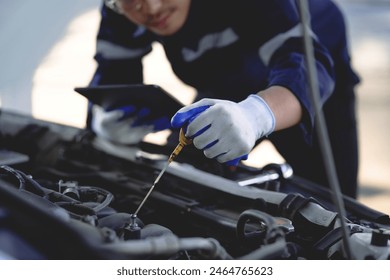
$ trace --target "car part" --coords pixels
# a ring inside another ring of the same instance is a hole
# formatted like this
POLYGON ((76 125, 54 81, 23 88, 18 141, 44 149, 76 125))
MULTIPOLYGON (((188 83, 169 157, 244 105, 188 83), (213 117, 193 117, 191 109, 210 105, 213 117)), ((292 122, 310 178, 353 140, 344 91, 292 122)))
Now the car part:
MULTIPOLYGON (((138 147, 119 147, 103 142, 90 131, 39 120, 20 114, 2 111, 0 117, 0 141, 3 152, 8 157, 0 169, 0 258, 31 259, 345 259, 339 216, 335 211, 329 190, 295 175, 287 164, 272 164, 260 169, 241 165, 232 170, 198 155, 190 147, 171 164, 139 214, 137 220, 132 220, 132 215, 149 189, 153 179, 167 160, 172 147, 143 143, 138 147), (131 224, 136 224, 138 228, 130 228, 131 224)), ((388 259, 390 254, 389 236, 390 226, 390 216, 369 208, 350 198, 343 197, 347 214, 343 217, 350 231, 353 259, 388 259)))

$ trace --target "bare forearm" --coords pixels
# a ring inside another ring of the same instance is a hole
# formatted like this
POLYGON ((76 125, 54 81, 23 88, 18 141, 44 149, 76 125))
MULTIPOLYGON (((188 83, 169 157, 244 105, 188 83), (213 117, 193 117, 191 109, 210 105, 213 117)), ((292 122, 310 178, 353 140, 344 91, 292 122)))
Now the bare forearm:
POLYGON ((286 88, 279 86, 273 86, 257 94, 264 99, 273 112, 275 117, 275 131, 287 128, 295 125, 299 123, 301 119, 302 115, 302 108, 298 100, 293 93, 286 88))

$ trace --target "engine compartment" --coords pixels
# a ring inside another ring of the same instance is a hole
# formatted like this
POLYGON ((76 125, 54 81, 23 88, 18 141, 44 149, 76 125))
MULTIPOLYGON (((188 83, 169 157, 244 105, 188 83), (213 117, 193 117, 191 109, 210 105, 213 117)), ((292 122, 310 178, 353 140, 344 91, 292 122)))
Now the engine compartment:
MULTIPOLYGON (((99 139, 90 131, 39 120, 17 113, 1 111, 0 119, 0 258, 9 259, 221 259, 345 259, 339 218, 333 206, 331 193, 328 189, 296 176, 288 164, 271 164, 259 169, 241 165, 233 169, 205 159, 189 147, 171 164, 140 212, 135 221, 132 215, 139 205, 166 161, 172 147, 143 143, 135 147, 119 147, 99 139)), ((353 259, 390 259, 390 219, 388 215, 367 207, 349 197, 343 197, 347 215, 345 219, 349 228, 353 259)))

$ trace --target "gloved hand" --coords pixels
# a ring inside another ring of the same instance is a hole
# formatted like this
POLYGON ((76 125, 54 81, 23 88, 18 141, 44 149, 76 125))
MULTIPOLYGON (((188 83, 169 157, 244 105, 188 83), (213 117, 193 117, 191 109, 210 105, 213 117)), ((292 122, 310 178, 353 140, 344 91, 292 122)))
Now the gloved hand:
POLYGON ((256 141, 263 136, 267 136, 272 133, 275 127, 275 119, 273 113, 267 104, 260 96, 253 94, 246 99, 238 103, 223 100, 213 99, 203 99, 191 105, 182 108, 171 118, 171 123, 173 127, 178 128, 187 125, 186 133, 186 137, 193 138, 193 143, 196 148, 203 150, 206 157, 211 158, 216 158, 219 162, 231 165, 237 165, 240 159, 246 159, 248 154, 254 146, 256 141))
POLYGON ((97 105, 93 105, 92 110, 92 115, 91 128, 98 136, 110 141, 121 144, 137 144, 149 133, 158 131, 170 128, 170 123, 168 117, 164 117, 156 119, 151 119, 148 117, 151 113, 149 109, 143 108, 139 110, 134 106, 130 105, 121 107, 106 111, 101 107, 97 105))

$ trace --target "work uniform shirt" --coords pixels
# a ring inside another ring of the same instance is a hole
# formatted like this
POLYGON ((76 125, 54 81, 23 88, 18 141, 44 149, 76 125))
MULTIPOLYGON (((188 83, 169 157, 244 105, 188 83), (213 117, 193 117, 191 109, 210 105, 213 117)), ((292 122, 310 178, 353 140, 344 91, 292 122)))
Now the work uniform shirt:
MULTIPOLYGON (((95 58, 99 64, 91 85, 142 83, 142 57, 151 51, 153 42, 160 42, 164 48, 173 70, 180 79, 198 90, 198 99, 205 97, 241 101, 251 94, 275 85, 286 87, 297 97, 303 109, 303 117, 299 124, 290 128, 275 132, 268 136, 278 151, 293 168, 295 174, 324 186, 329 186, 323 162, 321 146, 316 132, 314 107, 308 90, 307 77, 299 10, 295 0, 244 0, 192 0, 187 20, 181 29, 173 35, 161 37, 150 32, 141 26, 137 26, 121 15, 103 6, 101 23, 97 38, 97 52, 95 58)), ((354 87, 360 80, 351 68, 343 16, 337 6, 331 0, 309 0, 311 25, 310 35, 312 40, 321 103, 326 121, 335 164, 341 188, 344 194, 355 197, 357 192, 358 153, 354 87)))
MULTIPOLYGON (((102 19, 97 39, 97 52, 95 58, 99 64, 91 85, 142 83, 142 57, 151 51, 153 42, 158 41, 162 44, 174 72, 183 82, 196 88, 202 97, 206 97, 241 101, 249 95, 274 85, 284 86, 293 92, 304 108, 304 116, 300 125, 305 140, 310 139, 314 120, 314 109, 308 93, 302 39, 302 27, 299 20, 299 12, 294 0, 281 0, 265 1, 253 0, 238 1, 234 0, 192 0, 188 17, 183 27, 175 35, 160 37, 150 32, 141 26, 137 26, 121 15, 102 5, 102 19)), ((336 71, 347 82, 355 84, 358 80, 350 68, 343 18, 338 8, 330 0, 312 0, 310 3, 312 34, 322 105, 335 90, 336 71)))

